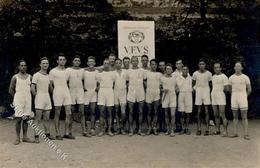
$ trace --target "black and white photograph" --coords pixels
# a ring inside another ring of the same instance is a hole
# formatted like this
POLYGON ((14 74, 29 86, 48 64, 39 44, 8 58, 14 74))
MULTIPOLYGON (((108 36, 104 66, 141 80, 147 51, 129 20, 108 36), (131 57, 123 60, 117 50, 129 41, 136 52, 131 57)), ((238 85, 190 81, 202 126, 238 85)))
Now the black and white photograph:
POLYGON ((0 0, 0 168, 260 168, 260 0, 255 0, 0 0))

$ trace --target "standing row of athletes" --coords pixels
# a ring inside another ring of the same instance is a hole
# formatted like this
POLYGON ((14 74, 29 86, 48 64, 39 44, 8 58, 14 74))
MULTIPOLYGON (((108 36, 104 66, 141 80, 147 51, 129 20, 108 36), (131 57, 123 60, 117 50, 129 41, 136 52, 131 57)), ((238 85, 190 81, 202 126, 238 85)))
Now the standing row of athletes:
POLYGON ((156 60, 150 60, 150 66, 148 66, 148 56, 144 55, 141 57, 142 67, 139 69, 139 59, 135 55, 131 59, 126 57, 122 60, 117 58, 112 54, 103 62, 103 66, 99 67, 95 67, 96 64, 95 57, 89 56, 87 62, 88 68, 80 68, 81 60, 77 55, 73 58, 72 67, 65 68, 66 62, 66 58, 64 54, 57 55, 57 67, 53 68, 48 75, 49 60, 45 57, 40 60, 40 71, 34 74, 32 80, 30 75, 26 73, 26 61, 19 61, 19 73, 12 77, 9 92, 14 97, 13 104, 15 110, 17 138, 15 144, 20 144, 20 136, 21 124, 23 127, 23 142, 39 142, 39 136, 35 131, 35 141, 30 140, 27 136, 27 124, 24 116, 29 116, 31 112, 31 94, 36 97, 34 98, 36 113, 34 123, 38 126, 43 114, 45 132, 46 136, 52 139, 62 140, 63 138, 76 139, 72 134, 72 114, 75 110, 76 104, 81 114, 82 135, 87 137, 95 135, 103 136, 107 130, 108 135, 113 136, 112 127, 113 123, 112 112, 114 106, 117 126, 117 133, 128 134, 131 136, 134 134, 134 125, 139 135, 149 135, 153 132, 157 136, 157 113, 160 103, 165 114, 165 121, 167 130, 166 135, 174 136, 175 118, 176 109, 182 113, 181 122, 183 129, 182 134, 190 134, 189 125, 189 118, 193 105, 192 94, 195 90, 195 104, 198 108, 197 117, 197 135, 201 135, 201 108, 205 106, 205 111, 206 129, 203 135, 209 135, 209 114, 208 107, 212 104, 217 129, 216 134, 220 134, 220 118, 222 118, 224 128, 221 136, 227 137, 227 120, 225 116, 226 92, 231 91, 231 104, 233 115, 234 133, 231 137, 238 137, 237 128, 239 111, 241 112, 242 122, 244 129, 244 139, 250 139, 248 132, 248 122, 247 117, 248 103, 247 98, 251 91, 250 81, 248 77, 241 72, 243 68, 241 63, 237 62, 234 67, 235 73, 228 79, 226 75, 221 72, 221 66, 218 62, 214 64, 215 75, 213 76, 206 68, 206 64, 204 60, 199 61, 199 69, 190 76, 188 66, 184 66, 181 59, 176 61, 177 70, 173 71, 172 65, 163 61, 159 63, 159 67, 160 72, 157 71, 157 64, 156 60), (48 119, 52 108, 51 97, 53 98, 55 110, 55 124, 56 138, 50 135, 48 119), (62 105, 64 106, 66 115, 65 124, 65 135, 61 137, 60 126, 60 114, 62 105), (97 104, 100 112, 99 119, 99 125, 95 120, 95 110, 97 104), (134 122, 134 106, 136 102, 138 106, 136 125, 134 122), (90 121, 86 129, 86 111, 88 111, 90 121), (148 110, 147 117, 143 112, 145 102, 148 110), (148 130, 144 133, 142 127, 146 122, 148 130), (126 109, 127 105, 129 109, 129 113, 126 117, 126 109))

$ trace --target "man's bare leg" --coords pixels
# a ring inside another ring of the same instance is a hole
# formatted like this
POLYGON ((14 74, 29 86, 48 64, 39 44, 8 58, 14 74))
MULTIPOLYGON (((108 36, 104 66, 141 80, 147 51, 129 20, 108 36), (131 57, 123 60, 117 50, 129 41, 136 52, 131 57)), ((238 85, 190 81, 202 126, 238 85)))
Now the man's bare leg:
POLYGON ((139 108, 138 115, 138 121, 137 119, 139 127, 138 130, 138 134, 143 136, 146 134, 142 133, 142 128, 143 116, 143 112, 144 102, 142 101, 140 102, 138 102, 138 110, 139 108))
POLYGON ((35 141, 28 138, 27 132, 28 130, 28 124, 26 120, 24 120, 22 121, 23 129, 23 137, 22 141, 28 143, 34 143, 35 141))
POLYGON ((129 136, 133 136, 134 132, 133 125, 134 124, 133 121, 133 113, 134 103, 132 102, 128 102, 129 110, 129 136))
POLYGON ((95 128, 95 114, 96 106, 96 102, 90 102, 90 113, 91 117, 90 115, 91 125, 91 135, 94 136, 95 136, 96 133, 95 128))
POLYGON ((55 124, 56 138, 58 140, 62 140, 62 137, 60 133, 60 116, 61 106, 55 106, 55 116, 54 120, 55 124))
POLYGON ((171 128, 170 122, 171 118, 170 120, 171 116, 170 114, 169 116, 169 109, 167 108, 163 108, 163 110, 165 114, 165 120, 167 132, 164 134, 169 135, 170 134, 171 128))
POLYGON ((153 103, 154 113, 153 120, 152 121, 152 125, 153 131, 155 135, 158 135, 157 129, 158 117, 158 113, 159 101, 160 100, 156 101, 153 103))
POLYGON ((121 112, 121 117, 120 124, 121 132, 123 135, 126 134, 125 129, 125 125, 127 120, 126 113, 126 104, 120 104, 121 112))
POLYGON ((227 129, 227 124, 228 122, 226 118, 225 111, 225 105, 221 105, 220 107, 219 105, 219 111, 221 119, 222 117, 223 125, 223 129, 224 131, 222 137, 227 137, 228 134, 227 129))
POLYGON ((175 107, 171 107, 170 109, 171 121, 171 127, 170 136, 173 137, 175 136, 174 130, 175 126, 176 122, 175 124, 176 119, 175 116, 176 108, 175 107))
POLYGON ((146 135, 150 135, 152 130, 152 120, 151 116, 152 110, 152 105, 154 104, 150 103, 145 104, 147 105, 147 124, 148 130, 146 134, 146 135))
POLYGON ((120 105, 118 104, 116 105, 115 106, 115 116, 117 125, 117 129, 116 134, 119 134, 121 129, 120 126, 120 120, 119 111, 120 105))
POLYGON ((186 127, 186 134, 189 135, 190 135, 189 125, 190 119, 190 114, 189 113, 185 113, 186 117, 186 125, 185 123, 186 127))
POLYGON ((197 135, 201 135, 201 105, 197 106, 198 109, 197 114, 197 135))
POLYGON ((208 136, 209 134, 209 116, 208 105, 203 106, 205 107, 205 114, 206 126, 206 130, 204 134, 204 136, 208 136))
POLYGON ((234 128, 233 132, 234 132, 232 137, 238 137, 237 129, 238 121, 238 117, 239 113, 238 115, 238 110, 232 110, 233 114, 233 130, 234 128))
POLYGON ((113 107, 107 107, 108 113, 108 134, 109 136, 113 136, 114 134, 112 132, 113 121, 112 112, 113 107))
POLYGON ((63 107, 65 107, 66 118, 65 119, 65 133, 64 138, 71 139, 75 139, 74 135, 73 137, 72 134, 72 118, 71 114, 72 116, 71 109, 71 105, 67 105, 63 107))
POLYGON ((21 126, 22 122, 22 118, 21 117, 17 117, 16 120, 15 129, 16 127, 16 135, 17 137, 14 143, 14 145, 16 145, 20 144, 21 140, 20 139, 21 126))
POLYGON ((50 116, 50 110, 45 110, 47 111, 43 111, 43 126, 45 130, 45 134, 47 138, 48 137, 51 141, 52 140, 56 139, 50 135, 50 122, 49 124, 50 116))
POLYGON ((100 123, 100 127, 99 125, 100 129, 98 135, 100 137, 104 135, 105 133, 105 127, 104 129, 105 125, 105 106, 101 105, 97 106, 99 107, 100 114, 99 119, 100 123))
MULTIPOLYGON (((34 123, 37 127, 40 127, 40 123, 43 112, 43 110, 36 109, 36 113, 34 123)), ((40 143, 39 136, 39 135, 37 131, 34 131, 35 137, 35 143, 40 143)))
POLYGON ((242 122, 244 130, 244 139, 246 140, 250 140, 250 138, 248 132, 248 121, 247 114, 247 110, 241 110, 241 114, 242 122))
POLYGON ((218 130, 214 133, 218 135, 220 134, 220 107, 217 105, 212 105, 212 107, 214 114, 216 126, 216 130, 218 130))

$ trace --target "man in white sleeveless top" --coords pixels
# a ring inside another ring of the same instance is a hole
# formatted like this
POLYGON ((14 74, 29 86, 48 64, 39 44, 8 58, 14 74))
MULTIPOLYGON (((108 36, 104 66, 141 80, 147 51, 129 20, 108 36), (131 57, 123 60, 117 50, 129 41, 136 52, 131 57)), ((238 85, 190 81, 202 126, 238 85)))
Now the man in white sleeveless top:
POLYGON ((64 138, 71 139, 75 139, 75 138, 72 134, 72 124, 71 109, 71 105, 72 103, 70 93, 67 82, 68 82, 68 76, 66 72, 65 66, 66 62, 66 58, 64 54, 59 54, 57 58, 57 62, 58 66, 52 69, 49 74, 50 80, 52 87, 54 87, 53 92, 53 98, 55 109, 55 122, 56 138, 57 140, 61 140, 63 139, 60 132, 60 115, 61 107, 64 106, 66 115, 65 122, 65 133, 64 138))
POLYGON ((13 145, 17 145, 21 142, 20 138, 21 126, 23 130, 23 137, 22 141, 25 142, 29 143, 33 143, 34 141, 29 139, 27 135, 28 125, 27 120, 28 118, 31 114, 31 93, 30 89, 31 81, 31 77, 30 75, 26 73, 27 68, 27 64, 24 60, 20 60, 18 65, 19 73, 18 73, 12 77, 11 82, 9 88, 9 93, 13 98, 13 105, 15 112, 14 117, 15 115, 16 121, 16 135, 17 137, 13 145))
MULTIPOLYGON (((49 76, 47 72, 47 71, 49 67, 49 62, 48 58, 44 57, 40 59, 40 71, 37 72, 33 75, 31 89, 32 93, 35 97, 35 106, 36 114, 34 122, 37 126, 39 125, 42 117, 43 115, 43 120, 44 120, 43 124, 45 131, 45 136, 52 140, 54 139, 50 134, 50 122, 49 124, 50 111, 52 108, 52 106, 49 92, 50 90, 50 83, 49 76)), ((41 142, 39 140, 39 132, 35 131, 35 142, 37 143, 41 142)))

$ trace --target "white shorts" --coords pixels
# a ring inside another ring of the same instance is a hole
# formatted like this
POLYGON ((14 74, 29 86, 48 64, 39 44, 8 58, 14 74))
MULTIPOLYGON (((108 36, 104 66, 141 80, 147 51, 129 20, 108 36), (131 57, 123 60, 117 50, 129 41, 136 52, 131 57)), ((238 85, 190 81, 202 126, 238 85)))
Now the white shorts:
POLYGON ((70 89, 70 93, 72 102, 72 105, 79 104, 84 104, 84 90, 82 89, 70 89))
POLYGON ((137 102, 141 102, 145 100, 145 96, 144 89, 143 87, 138 87, 134 88, 129 88, 128 91, 127 97, 127 101, 134 103, 137 102))
POLYGON ((91 103, 96 103, 97 101, 97 91, 96 93, 95 89, 91 90, 85 91, 84 96, 84 103, 85 105, 89 105, 91 103))
POLYGON ((96 104, 109 107, 114 106, 114 93, 112 88, 100 88, 98 94, 98 103, 96 104))
POLYGON ((151 103, 157 101, 159 101, 160 97, 160 90, 156 89, 158 90, 154 89, 155 90, 151 89, 147 89, 146 92, 145 102, 147 103, 151 103))
POLYGON ((50 96, 48 93, 37 93, 35 99, 35 109, 44 110, 51 110, 52 108, 52 106, 50 96))
POLYGON ((119 90, 114 90, 114 103, 115 105, 126 104, 126 98, 127 94, 126 93, 126 89, 121 89, 119 90))
POLYGON ((211 104, 210 95, 210 88, 196 88, 195 104, 196 105, 209 105, 211 104))
POLYGON ((192 92, 180 92, 180 93, 178 97, 178 110, 179 112, 192 113, 192 106, 193 108, 192 101, 192 92))
POLYGON ((226 97, 224 92, 222 91, 212 91, 211 93, 211 97, 212 105, 219 105, 223 106, 221 105, 226 105, 226 97))
POLYGON ((14 98, 13 105, 15 113, 14 115, 15 117, 30 116, 32 111, 31 108, 31 95, 27 95, 18 93, 14 95, 14 98))
POLYGON ((248 106, 247 93, 245 92, 234 92, 233 94, 232 92, 231 99, 231 106, 232 110, 248 110, 248 106))
POLYGON ((70 94, 69 90, 59 90, 59 92, 54 89, 53 96, 54 106, 64 106, 71 105, 72 103, 70 94))
POLYGON ((165 95, 164 93, 162 96, 162 108, 171 108, 175 107, 176 109, 177 105, 177 100, 176 95, 174 91, 170 92, 169 92, 165 95))

